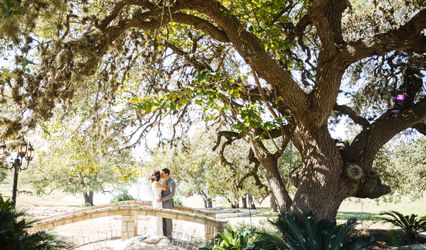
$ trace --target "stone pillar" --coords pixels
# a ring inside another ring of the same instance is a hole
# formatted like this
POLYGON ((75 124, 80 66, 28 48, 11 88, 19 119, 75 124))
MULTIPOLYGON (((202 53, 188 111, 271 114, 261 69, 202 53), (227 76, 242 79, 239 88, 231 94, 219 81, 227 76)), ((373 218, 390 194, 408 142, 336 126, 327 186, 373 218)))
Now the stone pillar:
POLYGON ((130 238, 135 237, 137 234, 138 223, 137 222, 137 216, 133 215, 133 216, 122 215, 122 221, 121 238, 122 240, 126 240, 130 238))
POLYGON ((221 221, 223 222, 218 222, 216 225, 216 234, 224 232, 225 228, 227 224, 227 222, 225 221, 221 221))
POLYGON ((210 223, 206 223, 205 226, 205 239, 207 242, 213 239, 215 235, 215 230, 214 225, 213 227, 210 223))

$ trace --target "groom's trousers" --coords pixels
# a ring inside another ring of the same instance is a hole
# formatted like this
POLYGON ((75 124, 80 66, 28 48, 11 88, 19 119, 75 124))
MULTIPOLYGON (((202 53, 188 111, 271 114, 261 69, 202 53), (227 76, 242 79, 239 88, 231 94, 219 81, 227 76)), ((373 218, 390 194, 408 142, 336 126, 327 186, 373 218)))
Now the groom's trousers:
MULTIPOLYGON (((163 218, 163 232, 164 236, 168 237, 170 240, 172 237, 173 224, 172 219, 169 219, 163 218)), ((169 201, 167 201, 163 202, 163 208, 171 209, 175 206, 173 206, 173 201, 171 200, 169 201)))

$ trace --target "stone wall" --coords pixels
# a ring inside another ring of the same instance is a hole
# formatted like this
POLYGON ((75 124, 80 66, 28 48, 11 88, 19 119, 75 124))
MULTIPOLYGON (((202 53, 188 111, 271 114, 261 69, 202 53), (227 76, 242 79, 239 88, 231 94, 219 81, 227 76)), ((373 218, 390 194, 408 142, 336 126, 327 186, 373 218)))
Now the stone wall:
POLYGON ((46 230, 55 227, 76 222, 103 217, 116 216, 122 216, 122 225, 121 236, 123 240, 137 236, 137 216, 151 216, 198 223, 205 225, 205 234, 206 240, 210 240, 219 232, 223 232, 227 222, 216 218, 216 214, 213 212, 207 211, 181 206, 177 206, 173 209, 160 209, 152 208, 151 202, 131 201, 123 201, 125 202, 120 202, 85 208, 46 218, 34 224, 32 228, 29 229, 29 232, 36 232, 42 230, 46 230))

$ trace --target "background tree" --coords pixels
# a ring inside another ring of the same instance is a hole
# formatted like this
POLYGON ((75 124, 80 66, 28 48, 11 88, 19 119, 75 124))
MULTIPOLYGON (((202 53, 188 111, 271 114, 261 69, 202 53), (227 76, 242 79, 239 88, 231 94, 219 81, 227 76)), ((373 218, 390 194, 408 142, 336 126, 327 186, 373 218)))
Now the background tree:
POLYGON ((348 197, 377 198, 390 192, 390 187, 383 185, 378 174, 373 171, 372 164, 380 148, 398 133, 412 127, 423 133, 426 108, 421 71, 424 67, 426 12, 424 1, 342 1, 338 0, 286 1, 228 1, 206 0, 146 1, 123 0, 95 2, 68 1, 57 5, 53 17, 47 18, 52 12, 38 12, 35 4, 16 1, 18 5, 28 7, 22 18, 37 16, 33 25, 25 25, 25 31, 32 39, 24 39, 19 28, 14 43, 18 54, 23 50, 32 51, 37 65, 29 65, 20 59, 10 71, 15 74, 2 89, 3 103, 15 103, 16 111, 2 114, 3 136, 35 126, 37 120, 49 118, 56 103, 72 98, 74 91, 82 87, 83 77, 99 73, 101 86, 105 86, 107 92, 130 99, 131 107, 138 109, 132 114, 141 135, 165 118, 172 116, 172 140, 176 134, 176 124, 189 124, 192 116, 187 113, 201 105, 200 115, 211 122, 222 124, 224 131, 218 134, 229 144, 241 137, 250 143, 251 153, 265 170, 265 176, 281 210, 299 213, 313 212, 316 219, 334 219, 341 202, 348 197), (300 153, 303 162, 295 173, 297 190, 292 198, 279 171, 277 161, 291 141, 300 153), (360 126, 360 132, 344 147, 338 146, 330 134, 329 122, 342 115, 347 116, 360 126), (268 141, 275 145, 272 151, 264 144, 268 141), (22 114, 10 120, 10 113, 22 114), (138 87, 127 92, 129 84, 138 87), (38 70, 27 73, 26 68, 38 70))
POLYGON ((426 187, 426 182, 425 178, 426 174, 426 163, 424 157, 426 150, 426 138, 423 137, 416 140, 413 144, 403 143, 397 147, 397 158, 395 162, 396 167, 401 170, 397 172, 404 172, 403 184, 404 182, 404 189, 398 191, 401 193, 410 194, 414 198, 418 198, 424 195, 424 191, 426 187))
POLYGON ((115 125, 113 121, 107 121, 114 113, 109 108, 108 103, 103 103, 99 101, 100 96, 96 88, 91 87, 76 93, 73 104, 69 104, 66 109, 57 109, 52 119, 47 122, 41 122, 39 127, 33 136, 38 139, 36 160, 27 171, 23 172, 23 181, 31 184, 36 190, 38 194, 51 192, 56 189, 73 194, 83 194, 85 205, 94 205, 93 201, 95 192, 104 192, 113 190, 135 180, 140 174, 140 169, 134 161, 131 149, 121 149, 126 137, 122 134, 116 132, 112 129, 115 125))
MULTIPOLYGON (((45 151, 39 152, 38 160, 32 168, 27 171, 25 180, 32 184, 38 194, 44 193, 58 189, 65 192, 73 194, 83 194, 84 200, 84 204, 93 206, 94 192, 103 192, 110 191, 135 179, 138 169, 130 163, 125 163, 131 155, 120 155, 101 151, 106 149, 96 144, 100 141, 87 141, 76 139, 67 142, 61 141, 61 144, 54 144, 45 151)), ((107 140, 102 143, 110 143, 107 140)))
POLYGON ((180 141, 179 146, 171 149, 167 144, 158 150, 147 164, 149 170, 145 172, 151 172, 162 167, 166 167, 170 168, 179 187, 178 189, 179 193, 186 196, 199 195, 203 198, 205 207, 210 209, 213 205, 213 200, 219 196, 226 199, 232 207, 239 207, 240 199, 248 194, 258 201, 263 200, 268 193, 268 189, 263 180, 262 175, 258 173, 259 168, 248 162, 246 154, 249 149, 247 144, 243 141, 232 146, 227 152, 226 163, 222 162, 219 153, 214 151, 212 146, 215 142, 215 138, 212 131, 198 134, 194 136, 180 141))
POLYGON ((423 136, 422 138, 418 138, 413 141, 399 141, 397 144, 384 147, 379 153, 374 163, 374 167, 379 172, 383 174, 384 181, 393 187, 392 195, 387 197, 387 200, 397 200, 404 196, 406 196, 412 199, 423 197, 426 185, 425 180, 425 166, 424 155, 426 148, 425 139, 423 136))

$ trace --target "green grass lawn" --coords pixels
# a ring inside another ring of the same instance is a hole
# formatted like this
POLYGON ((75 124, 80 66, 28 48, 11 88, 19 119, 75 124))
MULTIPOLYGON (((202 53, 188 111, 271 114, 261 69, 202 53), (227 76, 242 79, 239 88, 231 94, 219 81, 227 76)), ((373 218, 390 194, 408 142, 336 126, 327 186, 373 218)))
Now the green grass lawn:
POLYGON ((340 213, 371 214, 370 215, 378 214, 382 212, 394 210, 399 212, 403 214, 417 214, 420 216, 426 216, 426 197, 422 197, 424 198, 413 201, 408 198, 402 198, 401 201, 393 203, 379 202, 369 199, 349 199, 344 201, 341 206, 339 210, 340 213))
MULTIPOLYGON (((360 212, 338 212, 337 216, 336 217, 337 220, 347 220, 351 218, 355 218, 359 221, 375 221, 379 220, 379 215, 378 213, 360 212)), ((270 212, 268 208, 259 208, 258 210, 258 214, 254 215, 257 216, 263 216, 271 218, 275 218, 277 215, 277 213, 270 212)))
POLYGON ((379 214, 375 213, 363 212, 338 212, 337 216, 336 217, 337 220, 347 220, 351 218, 355 218, 359 221, 363 221, 378 220, 378 218, 379 214))
MULTIPOLYGON (((394 210, 406 215, 413 214, 411 213, 417 214, 420 216, 426 216, 426 197, 413 201, 407 198, 402 198, 400 202, 391 203, 381 202, 377 202, 376 200, 366 199, 349 199, 344 201, 341 206, 337 215, 336 220, 347 220, 350 218, 355 218, 359 221, 378 221, 379 214, 382 212, 394 210)), ((257 215, 269 217, 275 217, 277 213, 272 213, 270 209, 266 207, 261 207, 257 209, 257 215)))

